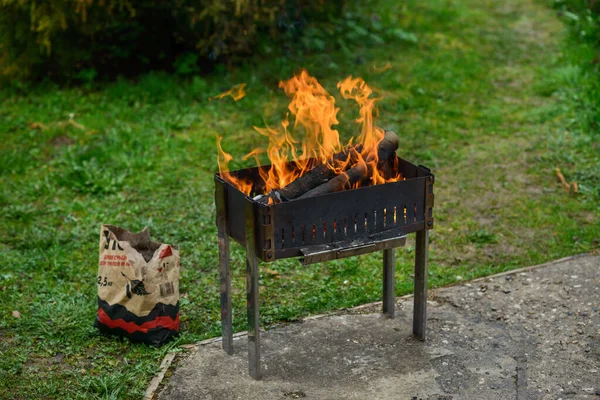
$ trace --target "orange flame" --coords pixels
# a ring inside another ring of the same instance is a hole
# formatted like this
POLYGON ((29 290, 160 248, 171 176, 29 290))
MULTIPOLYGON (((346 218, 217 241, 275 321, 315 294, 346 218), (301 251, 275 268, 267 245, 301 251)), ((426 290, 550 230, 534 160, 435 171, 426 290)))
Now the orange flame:
POLYGON ((372 90, 365 82, 362 78, 357 78, 353 79, 351 76, 338 83, 338 87, 343 97, 347 99, 354 99, 358 104, 360 108, 359 117, 356 122, 362 125, 361 132, 357 142, 363 144, 365 150, 376 150, 378 142, 383 138, 384 130, 373 125, 375 103, 380 99, 370 97, 372 90))
MULTIPOLYGON (((343 98, 355 100, 359 107, 359 117, 355 120, 362 128, 355 144, 362 145, 360 152, 352 151, 353 156, 339 162, 332 156, 344 150, 338 131, 332 128, 338 124, 337 116, 339 109, 335 104, 335 98, 326 91, 314 77, 310 76, 305 69, 298 74, 286 81, 281 81, 279 85, 291 99, 288 108, 293 118, 293 123, 290 128, 289 115, 281 122, 281 127, 253 127, 257 132, 267 137, 269 141, 267 149, 257 148, 244 156, 243 161, 253 156, 260 165, 259 156, 266 153, 271 164, 268 168, 260 168, 259 173, 264 185, 264 193, 282 188, 304 174, 316 164, 324 164, 334 171, 336 175, 343 173, 352 161, 352 168, 366 169, 369 173, 370 179, 369 184, 378 184, 401 179, 399 174, 386 180, 378 168, 378 145, 384 136, 384 130, 374 125, 375 113, 375 105, 379 98, 371 97, 373 91, 362 78, 349 77, 337 84, 343 98), (301 142, 295 137, 302 137, 301 142)), ((227 164, 232 160, 231 155, 222 151, 220 136, 217 140, 219 169, 221 176, 229 181, 247 195, 251 193, 253 188, 252 182, 241 180, 228 172, 227 164)), ((344 187, 350 189, 360 186, 361 182, 347 183, 344 187)))
POLYGON ((235 186, 242 192, 247 195, 251 193, 253 186, 252 182, 248 180, 239 179, 231 174, 228 169, 228 163, 234 158, 229 154, 222 150, 221 143, 222 137, 217 135, 216 139, 218 151, 218 159, 219 173, 222 178, 230 182, 235 186))
POLYGON ((335 107, 335 99, 319 84, 315 78, 310 76, 306 70, 302 70, 300 74, 285 82, 280 82, 279 87, 284 89, 285 93, 292 98, 288 108, 295 117, 294 128, 303 127, 305 136, 302 145, 302 151, 301 158, 305 159, 311 157, 325 163, 330 156, 342 149, 339 139, 338 131, 331 128, 338 124, 337 115, 339 108, 335 107))
POLYGON ((372 65, 372 69, 374 72, 381 73, 387 70, 392 68, 392 66, 390 62, 388 62, 384 65, 385 66, 379 67, 374 64, 372 65))
POLYGON ((245 93, 244 89, 246 85, 245 83, 241 83, 222 93, 212 97, 209 97, 209 100, 215 99, 221 99, 227 96, 231 96, 236 102, 246 96, 246 91, 245 93))
POLYGON ((363 144, 363 149, 361 155, 368 167, 370 172, 371 184, 381 184, 386 182, 386 180, 377 167, 378 161, 378 143, 384 138, 384 130, 374 125, 375 111, 375 103, 381 99, 371 97, 373 91, 362 78, 353 78, 351 76, 337 84, 343 97, 347 99, 353 99, 359 104, 359 118, 355 121, 361 125, 361 133, 356 142, 363 144))

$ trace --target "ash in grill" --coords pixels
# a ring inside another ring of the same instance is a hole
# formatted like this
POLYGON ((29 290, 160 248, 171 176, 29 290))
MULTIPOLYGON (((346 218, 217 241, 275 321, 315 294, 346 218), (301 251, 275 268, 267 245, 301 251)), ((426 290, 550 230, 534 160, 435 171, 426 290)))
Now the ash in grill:
POLYGON ((258 263, 297 256, 303 264, 308 264, 364 254, 383 250, 383 313, 390 317, 394 316, 395 297, 394 292, 395 256, 394 248, 404 246, 407 234, 416 232, 413 333, 421 340, 425 340, 428 243, 428 230, 433 228, 433 190, 434 176, 427 167, 414 165, 397 157, 395 167, 404 180, 359 188, 309 196, 297 196, 294 200, 268 203, 259 194, 263 193, 260 176, 269 166, 246 169, 229 173, 232 177, 255 184, 249 196, 215 173, 220 279, 221 312, 224 350, 230 354, 233 350, 229 245, 231 237, 246 248, 249 371, 252 377, 260 379, 260 356, 258 263))

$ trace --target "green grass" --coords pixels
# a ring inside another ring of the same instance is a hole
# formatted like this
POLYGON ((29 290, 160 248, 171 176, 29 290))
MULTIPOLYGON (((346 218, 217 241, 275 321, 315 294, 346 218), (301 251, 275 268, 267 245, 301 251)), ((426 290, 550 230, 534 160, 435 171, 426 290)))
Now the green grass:
MULTIPOLYGON (((212 174, 216 169, 215 134, 223 135, 223 147, 238 158, 264 140, 251 126, 275 123, 285 114, 286 98, 277 87, 278 80, 288 78, 296 67, 305 66, 334 95, 336 82, 349 75, 361 76, 380 91, 380 123, 401 135, 400 155, 412 162, 429 166, 436 175, 435 229, 431 233, 429 284, 436 286, 542 262, 577 253, 597 252, 600 235, 599 136, 581 108, 581 84, 593 85, 593 79, 580 64, 565 27, 548 4, 534 1, 486 1, 412 0, 399 7, 397 2, 381 0, 367 10, 417 36, 418 42, 388 40, 385 44, 355 47, 352 58, 342 52, 312 55, 295 61, 267 60, 255 66, 185 81, 161 74, 146 75, 137 82, 119 81, 101 88, 62 89, 48 85, 24 93, 2 92, 0 112, 1 157, 0 162, 0 398, 140 398, 166 351, 180 351, 180 345, 220 335, 216 234, 212 174), (96 309, 97 247, 100 223, 113 223, 136 231, 147 225, 158 240, 181 245, 181 292, 182 334, 177 341, 158 349, 100 336, 92 326, 96 309), (207 98, 244 81, 248 95, 237 103, 229 99, 210 102, 207 98), (554 168, 560 167, 567 180, 579 182, 580 194, 566 194, 557 181, 554 168), (391 62, 392 68, 380 74, 373 71, 372 66, 391 62)), ((272 263, 261 275, 261 325, 377 300, 381 297, 381 257, 376 254, 306 267, 291 259, 272 263)), ((233 245, 234 329, 245 330, 245 287, 243 250, 233 245)), ((409 242, 397 256, 397 295, 411 292, 414 243, 409 242)), ((345 138, 355 131, 356 108, 336 95, 341 108, 339 130, 345 138)))

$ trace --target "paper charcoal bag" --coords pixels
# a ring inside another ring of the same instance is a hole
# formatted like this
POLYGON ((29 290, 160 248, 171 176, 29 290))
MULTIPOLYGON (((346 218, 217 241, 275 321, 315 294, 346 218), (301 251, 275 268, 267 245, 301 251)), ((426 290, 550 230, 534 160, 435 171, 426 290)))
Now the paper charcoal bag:
POLYGON ((146 343, 152 345, 161 345, 179 333, 179 277, 180 273, 179 252, 177 246, 151 241, 148 228, 134 234, 122 228, 111 225, 102 225, 100 233, 99 250, 99 262, 97 279, 98 293, 98 309, 95 325, 101 332, 127 337, 133 341, 146 343))

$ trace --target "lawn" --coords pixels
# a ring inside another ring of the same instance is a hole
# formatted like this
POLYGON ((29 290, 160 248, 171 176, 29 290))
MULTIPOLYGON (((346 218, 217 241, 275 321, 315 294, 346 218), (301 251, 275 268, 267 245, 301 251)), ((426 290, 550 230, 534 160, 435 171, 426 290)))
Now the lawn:
MULTIPOLYGON (((63 89, 48 84, 29 90, 13 88, 0 93, 0 138, 0 398, 140 398, 165 353, 181 351, 181 345, 220 335, 217 254, 212 175, 217 168, 216 134, 223 136, 223 148, 238 158, 265 141, 252 127, 276 123, 285 115, 287 100, 277 84, 302 66, 310 70, 341 105, 339 130, 345 139, 356 133, 356 108, 336 91, 336 83, 349 75, 360 76, 379 91, 379 124, 400 134, 399 156, 428 167, 436 174, 435 228, 431 233, 429 284, 434 287, 586 252, 598 252, 600 236, 600 142, 598 134, 582 121, 577 92, 588 78, 571 60, 567 30, 551 7, 542 1, 446 0, 379 1, 373 2, 367 12, 416 36, 417 40, 388 40, 382 45, 358 45, 349 53, 342 51, 299 58, 267 60, 232 71, 218 69, 212 75, 183 79, 155 72, 134 82, 121 80, 108 85, 63 89), (148 226, 156 239, 181 246, 181 309, 182 333, 177 341, 158 349, 102 336, 94 328, 99 225, 106 222, 136 230, 148 226), (230 97, 212 101, 208 98, 243 82, 248 95, 236 102, 230 97), (579 186, 579 194, 566 193, 556 179, 555 167, 579 186)), ((262 326, 372 301, 381 298, 381 256, 371 255, 304 267, 292 259, 261 266, 262 326)), ((242 247, 233 244, 234 330, 245 330, 245 272, 242 247)), ((413 237, 397 254, 397 296, 412 292, 413 237)))

